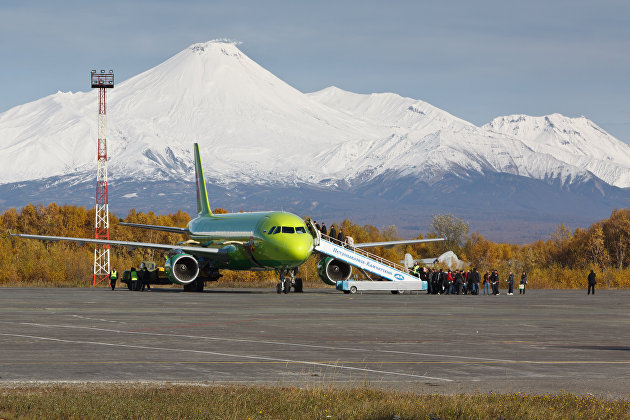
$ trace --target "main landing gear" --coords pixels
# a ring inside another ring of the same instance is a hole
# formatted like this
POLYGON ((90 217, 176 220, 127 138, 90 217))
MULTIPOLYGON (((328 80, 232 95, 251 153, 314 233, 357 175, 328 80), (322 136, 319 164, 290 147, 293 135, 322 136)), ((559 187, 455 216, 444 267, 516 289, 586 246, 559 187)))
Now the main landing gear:
POLYGON ((191 292, 202 293, 204 288, 204 281, 201 279, 197 278, 192 282, 183 286, 184 293, 185 292, 191 292))
POLYGON ((287 294, 290 292, 291 287, 293 287, 295 293, 303 293, 303 287, 302 278, 296 278, 298 270, 297 267, 293 269, 282 269, 278 271, 279 277, 279 282, 276 286, 276 290, 278 294, 284 293, 287 294), (288 273, 289 278, 285 277, 288 273))

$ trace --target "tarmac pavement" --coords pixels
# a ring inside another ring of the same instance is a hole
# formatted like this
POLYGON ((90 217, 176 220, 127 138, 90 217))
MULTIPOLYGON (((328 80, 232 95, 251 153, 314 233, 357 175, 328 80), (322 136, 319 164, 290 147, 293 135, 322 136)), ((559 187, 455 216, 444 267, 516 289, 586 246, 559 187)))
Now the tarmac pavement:
POLYGON ((396 295, 378 292, 348 295, 329 289, 306 290, 303 294, 276 295, 275 290, 251 289, 210 289, 201 294, 154 288, 151 292, 101 289, 0 288, 0 386, 29 382, 195 382, 213 384, 238 383, 247 384, 368 386, 436 393, 511 392, 592 394, 610 398, 630 398, 630 290, 598 290, 595 296, 587 296, 586 291, 528 290, 526 295, 472 296, 396 295))

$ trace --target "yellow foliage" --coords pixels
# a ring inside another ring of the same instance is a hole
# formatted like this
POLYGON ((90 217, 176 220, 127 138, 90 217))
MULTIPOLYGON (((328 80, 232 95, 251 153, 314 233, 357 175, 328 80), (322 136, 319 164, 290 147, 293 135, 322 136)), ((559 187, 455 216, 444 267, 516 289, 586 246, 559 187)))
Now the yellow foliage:
MULTIPOLYGON (((486 239, 478 232, 472 233, 463 248, 459 250, 459 257, 465 259, 481 273, 496 267, 503 281, 509 271, 514 272, 517 282, 523 270, 527 272, 530 288, 585 288, 588 271, 593 268, 597 275, 598 287, 611 288, 630 287, 630 229, 630 209, 614 210, 610 218, 596 223, 587 229, 578 229, 571 233, 565 225, 560 225, 547 241, 539 241, 522 246, 504 243, 496 243, 486 239)), ((56 286, 90 286, 92 280, 93 246, 73 243, 47 243, 35 241, 12 240, 5 234, 0 239, 0 285, 30 284, 56 286)), ((0 215, 0 226, 3 232, 7 230, 37 234, 91 238, 94 234, 94 209, 50 203, 47 207, 30 204, 19 210, 12 208, 0 215)), ((182 236, 174 233, 141 230, 119 225, 118 219, 113 213, 110 217, 110 236, 120 240, 162 243, 176 243, 182 240, 182 236)), ((353 236, 355 243, 374 242, 400 239, 395 225, 380 229, 371 225, 358 225, 347 219, 335 225, 343 229, 346 236, 353 236)), ((111 266, 121 272, 146 260, 162 261, 161 252, 147 249, 137 249, 131 252, 123 247, 112 247, 110 252, 111 266)), ((406 252, 417 258, 433 257, 439 255, 440 245, 432 243, 401 246, 391 249, 377 247, 366 250, 380 257, 396 262, 402 259, 406 252)), ((166 215, 157 215, 152 212, 142 213, 132 209, 125 218, 125 222, 158 225, 184 227, 190 219, 190 215, 180 211, 166 215)), ((275 272, 232 272, 224 269, 220 285, 268 285, 277 282, 275 272)), ((299 275, 308 287, 323 286, 317 275, 318 255, 313 255, 300 269, 299 275)), ((418 233, 417 238, 432 237, 418 233)), ((224 209, 215 209, 215 213, 224 213, 224 209)))

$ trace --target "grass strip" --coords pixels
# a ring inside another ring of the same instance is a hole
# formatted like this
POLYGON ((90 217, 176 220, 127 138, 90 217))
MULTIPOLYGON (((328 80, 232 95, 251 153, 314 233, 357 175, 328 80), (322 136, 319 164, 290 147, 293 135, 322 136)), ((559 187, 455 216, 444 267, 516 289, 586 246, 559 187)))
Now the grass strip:
POLYGON ((219 386, 152 384, 93 384, 67 385, 0 386, 0 419, 308 419, 556 419, 630 419, 630 400, 608 400, 592 396, 580 396, 564 393, 555 395, 505 394, 486 393, 482 394, 439 395, 377 390, 366 387, 340 389, 326 386, 307 388, 260 386, 219 386))

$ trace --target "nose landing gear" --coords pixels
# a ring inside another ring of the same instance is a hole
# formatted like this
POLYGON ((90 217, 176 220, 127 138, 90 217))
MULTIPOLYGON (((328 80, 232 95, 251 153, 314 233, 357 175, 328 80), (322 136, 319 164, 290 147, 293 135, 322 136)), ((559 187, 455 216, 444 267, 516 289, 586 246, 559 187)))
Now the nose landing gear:
POLYGON ((291 287, 293 287, 295 293, 303 293, 303 287, 302 278, 296 278, 298 271, 297 267, 293 269, 282 269, 278 270, 279 282, 276 286, 276 290, 278 294, 284 293, 287 294, 290 292, 291 287), (289 278, 285 277, 289 273, 289 278))

